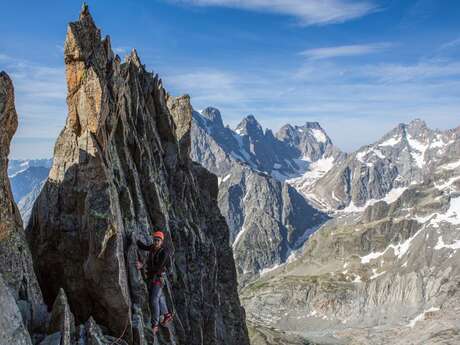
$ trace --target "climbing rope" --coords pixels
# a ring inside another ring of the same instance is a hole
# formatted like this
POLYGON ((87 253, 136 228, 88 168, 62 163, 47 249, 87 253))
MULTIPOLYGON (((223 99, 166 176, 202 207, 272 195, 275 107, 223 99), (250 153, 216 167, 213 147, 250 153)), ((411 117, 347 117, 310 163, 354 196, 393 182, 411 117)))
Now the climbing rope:
POLYGON ((109 344, 110 345, 119 344, 119 341, 121 341, 128 327, 129 322, 127 321, 129 320, 127 317, 126 322, 126 324, 124 329, 122 333, 119 337, 109 344))

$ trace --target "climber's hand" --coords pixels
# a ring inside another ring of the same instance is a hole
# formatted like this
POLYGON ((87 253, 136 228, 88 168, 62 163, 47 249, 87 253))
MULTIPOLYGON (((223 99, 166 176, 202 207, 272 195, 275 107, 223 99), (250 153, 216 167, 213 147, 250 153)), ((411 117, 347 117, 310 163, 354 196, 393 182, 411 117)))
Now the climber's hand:
POLYGON ((138 261, 137 260, 136 265, 137 270, 141 270, 143 267, 143 266, 142 262, 138 261))

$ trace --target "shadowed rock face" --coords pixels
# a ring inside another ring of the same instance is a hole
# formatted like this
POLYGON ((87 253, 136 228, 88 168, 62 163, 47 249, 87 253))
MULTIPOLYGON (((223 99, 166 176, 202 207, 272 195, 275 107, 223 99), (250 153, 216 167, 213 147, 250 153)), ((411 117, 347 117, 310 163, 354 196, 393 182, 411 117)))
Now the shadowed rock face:
POLYGON ((123 335, 127 342, 142 338, 140 323, 149 322, 146 287, 134 265, 137 256, 136 249, 126 239, 132 235, 148 243, 151 230, 161 228, 166 232, 166 245, 175 255, 174 277, 168 298, 176 314, 173 336, 178 344, 249 344, 246 327, 236 288, 236 273, 228 236, 228 228, 217 206, 217 178, 189 159, 190 144, 191 108, 188 96, 176 98, 167 95, 158 76, 146 71, 134 50, 124 63, 111 51, 109 36, 102 40, 99 31, 85 6, 78 21, 69 24, 65 46, 68 115, 67 122, 56 143, 54 161, 49 177, 33 209, 27 232, 37 274, 47 304, 52 305, 61 287, 65 290, 70 307, 78 323, 84 323, 92 316, 97 323, 106 327, 113 336, 123 335))
POLYGON ((230 230, 230 239, 233 249, 240 287, 255 279, 269 269, 285 262, 294 250, 298 249, 312 232, 322 223, 328 219, 326 215, 310 206, 302 195, 286 183, 279 181, 273 177, 258 170, 264 164, 268 164, 269 160, 264 158, 270 156, 272 160, 282 156, 290 157, 286 154, 276 154, 284 149, 294 152, 294 147, 289 147, 273 138, 269 141, 264 135, 260 125, 253 116, 249 116, 242 121, 235 131, 223 126, 220 112, 214 108, 207 108, 201 113, 193 112, 192 135, 192 158, 219 176, 219 196, 218 201, 221 212, 225 217, 230 230), (236 158, 244 156, 250 159, 244 162, 236 158), (254 148, 254 152, 250 151, 250 147, 254 148))
MULTIPOLYGON (((30 331, 41 325, 45 314, 42 296, 34 272, 29 249, 24 234, 21 217, 13 198, 7 172, 9 146, 18 124, 17 115, 14 104, 14 92, 12 82, 6 73, 0 71, 0 278, 2 286, 0 293, 2 300, 0 313, 4 314, 6 322, 16 322, 16 325, 10 324, 13 331, 22 323, 30 331), (23 319, 13 316, 16 311, 12 309, 19 309, 23 319), (14 298, 11 302, 10 297, 14 298)), ((2 321, 2 332, 8 333, 8 329, 2 321)), ((11 341, 20 341, 13 336, 10 340, 11 341)), ((27 335, 27 331, 23 330, 23 334, 27 335)))

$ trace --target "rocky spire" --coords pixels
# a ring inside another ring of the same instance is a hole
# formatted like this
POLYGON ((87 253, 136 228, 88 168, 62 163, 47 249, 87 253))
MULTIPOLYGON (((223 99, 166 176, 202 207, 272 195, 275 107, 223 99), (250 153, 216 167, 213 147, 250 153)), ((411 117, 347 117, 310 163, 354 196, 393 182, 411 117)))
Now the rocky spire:
POLYGON ((263 136, 263 130, 261 125, 260 124, 252 114, 251 114, 247 116, 238 124, 238 125, 235 130, 238 134, 247 135, 248 135, 253 138, 258 138, 262 136, 263 136))
POLYGON ((0 71, 0 76, 0 158, 3 160, 8 158, 11 140, 17 128, 18 124, 17 115, 14 104, 14 93, 12 81, 4 71, 0 71))
POLYGON ((143 323, 148 324, 150 320, 147 289, 135 265, 139 252, 129 239, 141 239, 148 243, 151 230, 161 228, 166 232, 166 245, 175 255, 175 264, 172 269, 176 278, 167 294, 177 322, 169 335, 177 344, 193 344, 199 339, 203 344, 249 344, 236 287, 236 273, 231 249, 228 243, 228 229, 217 205, 217 178, 190 160, 190 131, 192 112, 189 96, 174 98, 166 93, 158 76, 146 71, 134 49, 124 64, 111 51, 109 38, 102 39, 88 9, 84 7, 78 21, 69 24, 65 46, 65 58, 68 89, 68 116, 66 124, 56 143, 54 160, 49 178, 36 202, 27 231, 35 262, 36 270, 47 303, 50 307, 63 287, 67 295, 68 302, 77 322, 83 323, 91 317, 106 328, 112 337, 122 335, 127 344, 143 337, 143 323))
POLYGON ((201 113, 203 116, 209 120, 215 125, 219 127, 223 127, 223 123, 222 118, 220 111, 216 108, 212 107, 206 107, 201 113))
MULTIPOLYGON (((16 312, 14 307, 8 308, 7 306, 16 304, 21 307, 22 318, 15 320, 16 325, 12 325, 12 337, 14 332, 26 334, 24 327, 30 331, 42 325, 45 321, 46 311, 44 307, 42 297, 34 271, 29 249, 25 239, 21 218, 17 207, 13 199, 7 171, 9 148, 12 138, 18 126, 18 121, 14 103, 14 91, 12 81, 5 72, 0 72, 0 277, 1 285, 5 284, 10 292, 6 296, 4 290, 0 288, 2 297, 1 308, 1 314, 10 315, 4 323, 0 319, 1 328, 8 328, 8 324, 17 316, 13 316, 16 312), (11 293, 13 301, 6 301, 11 293)), ((9 329, 2 329, 1 331, 8 333, 9 329)), ((3 339, 4 334, 0 335, 3 339)))

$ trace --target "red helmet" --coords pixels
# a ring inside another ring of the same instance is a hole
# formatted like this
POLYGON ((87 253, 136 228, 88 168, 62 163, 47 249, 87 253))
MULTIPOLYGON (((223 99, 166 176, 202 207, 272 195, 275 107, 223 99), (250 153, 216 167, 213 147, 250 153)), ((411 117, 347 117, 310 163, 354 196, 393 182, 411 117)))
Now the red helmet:
POLYGON ((159 239, 164 240, 164 233, 161 231, 154 231, 152 234, 153 237, 156 238, 161 238, 159 239))

